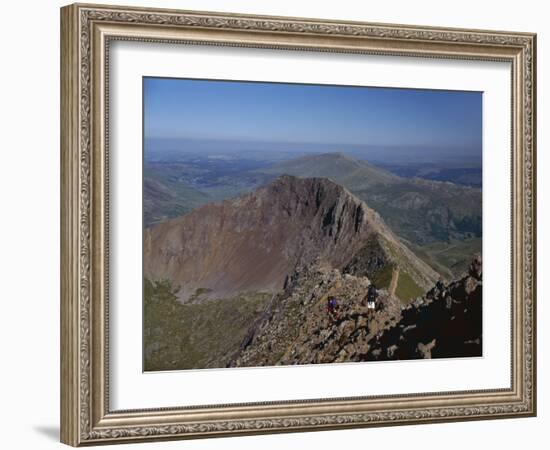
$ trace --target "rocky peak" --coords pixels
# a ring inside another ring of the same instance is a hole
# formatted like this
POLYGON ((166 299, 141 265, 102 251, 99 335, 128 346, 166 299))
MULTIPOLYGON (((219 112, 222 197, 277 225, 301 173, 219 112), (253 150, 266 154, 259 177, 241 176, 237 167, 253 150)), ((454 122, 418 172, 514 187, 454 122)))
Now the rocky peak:
POLYGON ((327 178, 299 178, 283 174, 271 183, 238 198, 206 205, 178 218, 166 221, 145 231, 144 247, 145 277, 152 279, 168 278, 180 288, 179 297, 184 302, 198 290, 207 291, 207 296, 224 297, 243 292, 277 292, 282 288, 286 277, 300 265, 308 265, 318 257, 334 268, 344 269, 365 246, 369 245, 374 234, 384 241, 389 260, 397 258, 421 286, 426 286, 438 276, 398 240, 376 212, 340 185, 327 178))

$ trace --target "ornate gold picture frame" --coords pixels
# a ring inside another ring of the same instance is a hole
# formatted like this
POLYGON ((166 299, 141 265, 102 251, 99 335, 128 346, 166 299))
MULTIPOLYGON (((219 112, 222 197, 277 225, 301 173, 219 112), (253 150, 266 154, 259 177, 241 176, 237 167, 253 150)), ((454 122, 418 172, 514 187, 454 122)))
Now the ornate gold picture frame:
POLYGON ((536 59, 536 36, 530 33, 440 28, 278 17, 74 4, 61 9, 61 392, 61 441, 73 446, 159 440, 302 431, 514 417, 529 417, 536 415, 536 185, 536 121, 535 117, 536 59), (511 186, 511 280, 511 385, 507 388, 464 391, 412 393, 380 396, 298 400, 246 403, 129 410, 113 410, 110 404, 109 369, 109 169, 109 46, 116 41, 128 41, 318 52, 415 57, 471 61, 501 61, 511 64, 511 186))

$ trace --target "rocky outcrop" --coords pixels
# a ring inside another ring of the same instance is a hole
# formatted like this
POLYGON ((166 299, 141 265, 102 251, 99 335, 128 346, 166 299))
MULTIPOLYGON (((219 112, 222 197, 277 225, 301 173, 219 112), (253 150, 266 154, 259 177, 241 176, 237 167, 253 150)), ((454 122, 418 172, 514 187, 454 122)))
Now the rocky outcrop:
POLYGON ((338 270, 319 264, 315 264, 307 268, 300 269, 289 278, 285 290, 276 297, 263 321, 252 329, 240 350, 230 363, 229 366, 262 366, 324 363, 362 360, 369 347, 368 343, 383 329, 398 318, 401 310, 401 302, 384 291, 380 292, 378 311, 368 310, 365 296, 370 283, 369 278, 343 274, 338 270), (326 308, 329 297, 337 298, 338 306, 336 314, 330 314, 326 308))
POLYGON ((384 249, 383 241, 376 236, 373 235, 361 249, 353 256, 348 264, 343 269, 344 272, 358 276, 366 276, 375 274, 379 272, 390 263, 388 252, 384 249))
POLYGON ((366 357, 367 360, 409 359, 428 358, 472 357, 482 355, 482 267, 481 256, 476 256, 470 265, 469 272, 466 277, 446 285, 441 284, 433 288, 422 298, 418 299, 403 309, 400 320, 393 326, 386 329, 370 347, 366 357))
POLYGON ((431 268, 415 256, 391 231, 377 213, 343 187, 325 178, 299 178, 283 175, 270 184, 238 198, 206 205, 178 218, 167 221, 146 230, 144 237, 144 271, 147 278, 154 280, 167 278, 180 289, 178 295, 181 301, 188 301, 196 291, 207 292, 201 298, 213 297, 222 298, 245 292, 279 292, 283 287, 285 279, 300 266, 307 266, 317 258, 332 268, 367 277, 384 265, 391 263, 408 272, 418 285, 427 289, 438 276, 431 268))
POLYGON ((287 280, 285 290, 273 298, 260 321, 251 328, 245 340, 230 361, 229 366, 260 366, 407 359, 480 356, 482 347, 482 305, 481 300, 482 286, 481 257, 476 257, 471 264, 468 276, 448 284, 439 283, 424 296, 407 305, 403 305, 398 299, 384 290, 378 292, 378 302, 376 311, 368 310, 366 302, 366 295, 370 280, 365 277, 343 274, 338 270, 319 263, 300 269, 287 280), (328 297, 337 298, 339 309, 336 315, 331 315, 326 308, 328 297))

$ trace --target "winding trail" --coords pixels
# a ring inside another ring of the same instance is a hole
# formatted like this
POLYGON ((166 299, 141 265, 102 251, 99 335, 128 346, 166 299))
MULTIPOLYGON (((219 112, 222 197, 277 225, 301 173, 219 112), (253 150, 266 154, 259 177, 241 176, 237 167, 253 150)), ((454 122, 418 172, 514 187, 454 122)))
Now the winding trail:
POLYGON ((399 277, 399 268, 394 268, 392 272, 392 276, 388 290, 391 296, 395 295, 395 292, 397 285, 399 277))

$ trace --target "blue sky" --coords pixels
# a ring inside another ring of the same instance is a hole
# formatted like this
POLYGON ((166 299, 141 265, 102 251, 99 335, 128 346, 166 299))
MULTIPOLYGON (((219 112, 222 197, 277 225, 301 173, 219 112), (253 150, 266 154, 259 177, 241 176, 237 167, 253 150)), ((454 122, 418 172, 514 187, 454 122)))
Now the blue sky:
POLYGON ((153 78, 143 78, 145 138, 170 138, 278 142, 327 143, 335 144, 439 148, 443 152, 454 152, 458 149, 468 152, 481 152, 482 134, 482 93, 474 92, 312 85, 153 78))

